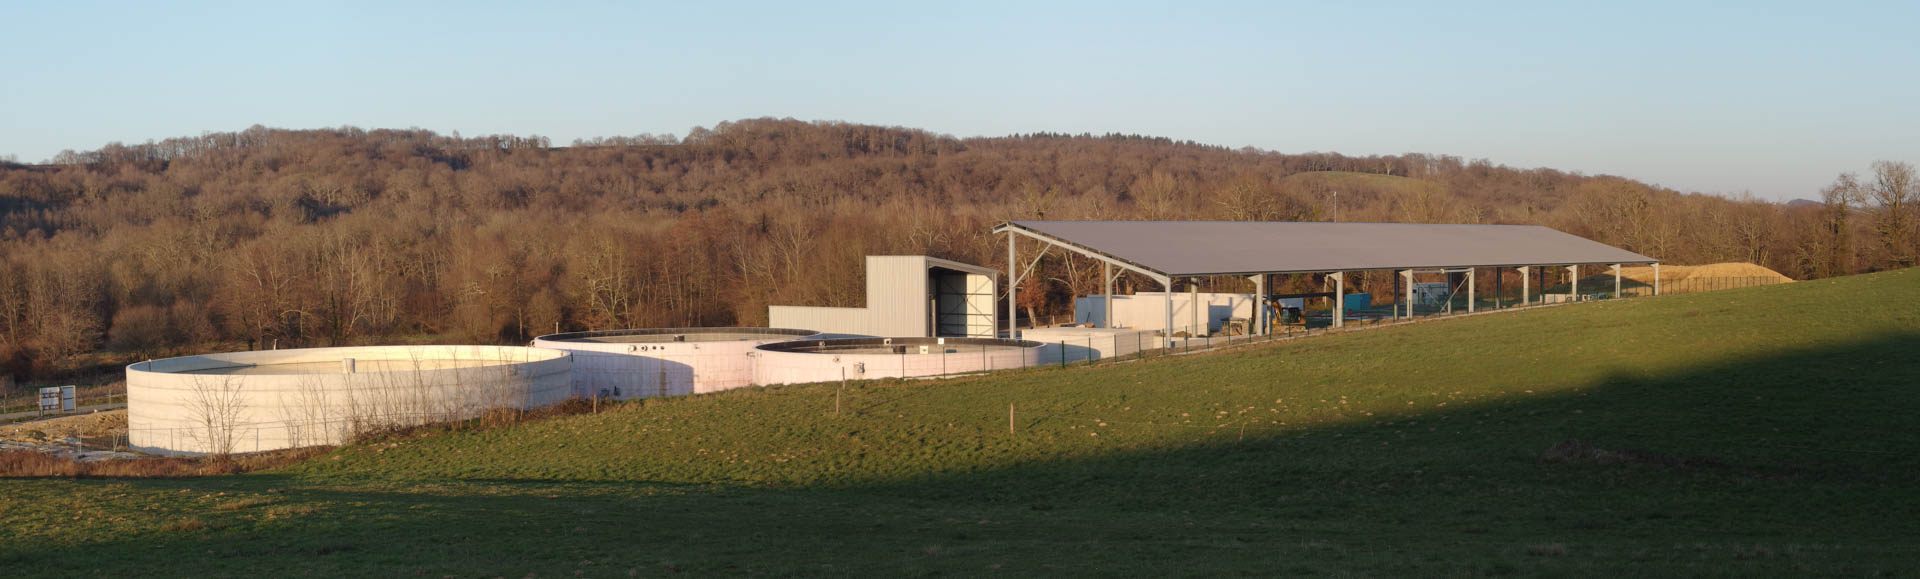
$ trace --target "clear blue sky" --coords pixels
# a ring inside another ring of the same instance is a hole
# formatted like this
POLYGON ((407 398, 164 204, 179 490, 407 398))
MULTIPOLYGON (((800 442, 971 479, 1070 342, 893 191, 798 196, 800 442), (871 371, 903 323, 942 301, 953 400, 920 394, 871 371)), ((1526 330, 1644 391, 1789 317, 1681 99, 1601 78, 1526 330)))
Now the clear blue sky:
POLYGON ((909 126, 963 137, 1037 131, 1138 133, 1287 152, 1330 151, 1356 155, 1430 151, 1505 164, 1623 175, 1685 190, 1755 194, 1774 199, 1810 197, 1840 171, 1863 171, 1873 159, 1920 160, 1920 4, 1585 2, 1236 3, 1028 2, 723 3, 363 2, 110 3, 12 1, 1 11, 0 152, 35 162, 62 151, 248 127, 420 127, 442 132, 540 134, 562 144, 578 137, 685 131, 726 120, 765 116, 909 126))

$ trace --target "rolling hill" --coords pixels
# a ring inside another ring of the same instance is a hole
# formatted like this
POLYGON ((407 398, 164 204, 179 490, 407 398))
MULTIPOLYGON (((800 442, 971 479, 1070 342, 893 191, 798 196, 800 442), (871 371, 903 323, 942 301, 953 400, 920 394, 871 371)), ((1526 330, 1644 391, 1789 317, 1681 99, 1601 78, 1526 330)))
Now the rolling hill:
POLYGON ((138 573, 380 575, 970 575, 1281 575, 1870 575, 1914 568, 1920 439, 1909 425, 1920 404, 1920 310, 1893 306, 1920 300, 1920 270, 1910 270, 1709 293, 1581 304, 1363 332, 1214 354, 948 380, 795 386, 618 405, 603 412, 499 428, 413 434, 356 444, 276 472, 180 480, 0 480, 0 563, 14 576, 138 573))

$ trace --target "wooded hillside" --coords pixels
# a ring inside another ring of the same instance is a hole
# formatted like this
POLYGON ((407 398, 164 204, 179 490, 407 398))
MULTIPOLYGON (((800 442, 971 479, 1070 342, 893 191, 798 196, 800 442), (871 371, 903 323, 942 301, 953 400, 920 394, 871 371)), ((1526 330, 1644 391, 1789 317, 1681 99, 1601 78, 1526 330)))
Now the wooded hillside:
MULTIPOLYGON (((215 341, 291 347, 408 339, 515 343, 557 329, 764 324, 767 304, 859 305, 862 255, 923 253, 1004 268, 1004 244, 986 233, 998 221, 1012 218, 1302 220, 1542 224, 1680 264, 1750 260, 1802 279, 1912 264, 1916 252, 1911 185, 1900 196, 1882 197, 1886 174, 1837 183, 1822 206, 1803 207, 1675 192, 1620 178, 1508 167, 1438 155, 1348 157, 1330 153, 1284 154, 1127 135, 1032 135, 964 140, 903 128, 756 118, 671 136, 598 139, 557 148, 541 137, 439 135, 421 130, 281 130, 259 128, 59 155, 51 165, 0 164, 0 364, 17 380, 60 372, 72 356, 101 347, 148 354, 215 341)), ((1098 285, 1091 264, 1054 260, 1030 290, 1041 313, 1071 309, 1062 296, 1098 285)), ((1355 280, 1363 288, 1392 283, 1385 275, 1355 280)))

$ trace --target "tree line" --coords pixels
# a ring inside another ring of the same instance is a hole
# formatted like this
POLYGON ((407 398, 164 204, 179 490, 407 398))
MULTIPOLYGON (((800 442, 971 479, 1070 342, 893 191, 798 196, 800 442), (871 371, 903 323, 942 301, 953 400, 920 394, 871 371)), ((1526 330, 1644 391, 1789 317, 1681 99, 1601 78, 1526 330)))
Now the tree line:
MULTIPOLYGON (((422 130, 281 130, 262 127, 57 155, 48 165, 0 164, 0 372, 20 381, 72 371, 81 355, 101 349, 154 356, 215 344, 255 348, 407 341, 517 343, 554 331, 643 327, 765 324, 768 304, 855 306, 863 302, 862 255, 924 254, 1004 268, 1004 244, 987 230, 1006 219, 1219 219, 1542 224, 1679 264, 1748 260, 1803 279, 1914 265, 1920 247, 1911 164, 1881 161, 1865 175, 1843 175, 1811 205, 1684 193, 1617 177, 1509 167, 1444 155, 1355 156, 1234 149, 1146 136, 1033 134, 961 139, 907 128, 754 118, 671 135, 598 138, 556 147, 544 137, 442 135, 422 130)), ((1097 267, 1058 255, 1046 259, 1021 304, 1041 315, 1071 310, 1067 296, 1098 291, 1097 267)), ((1391 277, 1360 274, 1348 283, 1384 295, 1391 277)))

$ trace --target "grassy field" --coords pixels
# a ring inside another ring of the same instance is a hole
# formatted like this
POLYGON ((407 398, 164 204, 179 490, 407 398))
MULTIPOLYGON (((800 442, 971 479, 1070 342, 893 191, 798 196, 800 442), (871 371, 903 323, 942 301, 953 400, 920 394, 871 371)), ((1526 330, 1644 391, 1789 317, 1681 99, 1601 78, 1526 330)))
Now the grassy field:
POLYGON ((941 381, 787 387, 620 405, 593 415, 360 444, 272 473, 174 480, 0 480, 0 566, 7 576, 204 575, 650 576, 655 575, 1422 575, 1905 575, 1920 567, 1920 430, 1920 307, 1920 269, 1702 294, 1594 303, 1341 335, 1227 353, 941 381))

